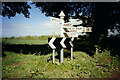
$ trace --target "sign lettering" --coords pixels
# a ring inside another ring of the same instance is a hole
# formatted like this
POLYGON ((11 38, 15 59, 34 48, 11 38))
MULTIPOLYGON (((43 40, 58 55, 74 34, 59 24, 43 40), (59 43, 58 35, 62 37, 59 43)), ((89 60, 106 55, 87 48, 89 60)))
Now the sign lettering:
POLYGON ((63 26, 72 26, 72 24, 68 23, 64 23, 63 26))
POLYGON ((51 17, 50 16, 51 21, 56 21, 60 22, 60 19, 59 18, 51 17))
POLYGON ((92 27, 63 27, 64 32, 92 32, 92 27))
POLYGON ((86 27, 86 32, 92 32, 92 27, 86 27))
POLYGON ((78 34, 77 33, 69 32, 64 32, 62 36, 60 37, 78 37, 78 34))

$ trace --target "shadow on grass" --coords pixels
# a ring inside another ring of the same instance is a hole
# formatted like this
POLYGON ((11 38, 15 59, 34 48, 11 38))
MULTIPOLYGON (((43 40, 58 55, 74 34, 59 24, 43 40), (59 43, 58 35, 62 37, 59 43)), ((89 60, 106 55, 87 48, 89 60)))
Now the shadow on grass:
MULTIPOLYGON (((31 44, 33 45, 25 44, 3 44, 2 48, 3 52, 4 53, 4 51, 9 51, 17 53, 30 54, 34 54, 45 55, 51 53, 52 51, 48 45, 49 44, 39 45, 35 45, 31 44)), ((3 53, 3 57, 4 55, 3 53)))
POLYGON ((93 56, 96 50, 95 47, 95 45, 91 43, 91 42, 87 40, 77 39, 78 40, 74 41, 74 51, 81 51, 87 53, 88 55, 93 56))
MULTIPOLYGON (((45 55, 51 53, 52 53, 52 49, 50 48, 48 44, 39 45, 31 44, 32 45, 28 44, 13 44, 3 43, 2 50, 3 51, 2 54, 3 52, 2 56, 5 56, 4 51, 9 51, 17 53, 30 54, 34 54, 45 55)), ((85 44, 87 42, 83 43, 79 43, 82 41, 78 40, 75 40, 74 43, 75 44, 74 47, 74 51, 81 51, 85 52, 90 55, 94 55, 93 54, 95 50, 94 49, 94 46, 93 48, 90 44, 89 46, 89 43, 85 44)), ((64 55, 66 57, 70 57, 70 46, 67 46, 67 48, 64 55)), ((60 49, 55 50, 57 51, 58 55, 58 56, 55 57, 59 59, 60 55, 60 49)))
MULTIPOLYGON (((39 45, 31 44, 33 45, 27 44, 10 44, 3 42, 2 47, 2 54, 3 52, 2 56, 5 56, 4 51, 11 51, 16 53, 31 54, 36 54, 45 55, 51 53, 52 53, 52 49, 50 48, 48 44, 39 45)), ((118 36, 112 36, 110 37, 103 41, 104 42, 100 44, 101 50, 105 51, 104 50, 104 49, 109 51, 112 53, 110 54, 114 56, 118 55, 120 58, 120 37, 118 36)), ((90 42, 89 38, 81 38, 79 39, 78 39, 73 42, 74 46, 74 51, 80 51, 85 52, 91 56, 94 55, 94 54, 96 50, 96 49, 94 44, 90 42)), ((60 50, 57 50, 58 54, 59 57, 60 55, 60 50)), ((67 49, 70 53, 70 48, 71 47, 67 46, 69 49, 67 49)), ((71 54, 66 54, 64 55, 68 56, 71 54)))

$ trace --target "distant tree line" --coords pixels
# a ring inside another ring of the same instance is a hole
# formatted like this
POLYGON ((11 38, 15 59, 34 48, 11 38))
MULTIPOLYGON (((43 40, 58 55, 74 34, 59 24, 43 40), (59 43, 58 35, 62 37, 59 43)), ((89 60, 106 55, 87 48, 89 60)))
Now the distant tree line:
MULTIPOLYGON (((22 37, 24 36, 14 37, 15 36, 8 37, 4 37, 1 39, 19 39, 32 40, 46 40, 51 37, 53 36, 45 35, 47 36, 43 35, 41 36, 26 36, 22 37)), ((57 37, 61 37, 58 35, 54 36, 57 37)))

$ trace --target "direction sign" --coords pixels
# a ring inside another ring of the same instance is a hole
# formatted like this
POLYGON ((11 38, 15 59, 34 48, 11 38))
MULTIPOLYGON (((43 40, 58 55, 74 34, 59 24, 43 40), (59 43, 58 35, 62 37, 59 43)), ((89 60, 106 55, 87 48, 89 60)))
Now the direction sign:
POLYGON ((65 37, 69 38, 74 37, 78 37, 78 34, 73 32, 63 32, 63 35, 60 37, 65 37))
POLYGON ((84 22, 80 19, 69 19, 70 23, 73 25, 79 25, 83 23, 84 22))
POLYGON ((66 48, 65 44, 64 43, 66 39, 67 38, 63 38, 60 43, 64 49, 65 48, 66 48))
POLYGON ((81 26, 77 27, 63 27, 64 32, 92 32, 92 27, 84 27, 81 26))
POLYGON ((69 43, 71 40, 71 38, 66 38, 65 42, 64 42, 66 46, 66 48, 70 49, 72 47, 70 43, 69 43))
POLYGON ((56 21, 60 22, 60 19, 59 18, 51 17, 50 18, 51 21, 56 21))
POLYGON ((92 27, 82 27, 84 26, 73 27, 69 26, 71 27, 66 26, 68 27, 63 26, 63 28, 61 30, 61 37, 78 37, 78 35, 83 35, 80 33, 85 32, 92 32, 92 27))
POLYGON ((55 45, 52 43, 54 42, 56 38, 51 38, 48 44, 49 44, 49 45, 52 49, 56 49, 55 45))
MULTIPOLYGON (((63 38, 57 38, 54 40, 55 41, 51 43, 57 48, 55 49, 62 49, 63 48, 61 44, 60 43, 63 38)), ((48 43, 51 39, 53 38, 48 38, 48 43)), ((50 47, 53 49, 51 46, 50 47)))
POLYGON ((72 24, 68 22, 69 23, 63 23, 63 26, 74 26, 72 24))
POLYGON ((61 11, 59 15, 60 17, 60 19, 64 19, 65 15, 63 11, 61 11))
POLYGON ((92 32, 92 27, 86 27, 85 32, 92 32))
POLYGON ((48 40, 49 44, 48 42, 49 45, 52 49, 56 49, 69 48, 74 45, 72 44, 73 40, 72 38, 48 38, 48 40), (71 42, 70 43, 70 41, 71 41, 71 42))
POLYGON ((55 45, 56 49, 62 49, 63 48, 61 44, 60 43, 62 39, 63 38, 56 38, 56 40, 52 43, 55 45))
POLYGON ((80 27, 63 27, 64 31, 67 32, 83 32, 83 28, 84 29, 81 25, 80 27))
POLYGON ((71 38, 70 42, 69 42, 72 47, 73 47, 73 43, 72 43, 74 39, 75 38, 71 38))
POLYGON ((78 35, 86 35, 86 32, 92 32, 92 27, 87 27, 79 26, 84 22, 80 19, 69 19, 70 22, 65 23, 64 19, 65 15, 63 11, 61 11, 60 15, 59 13, 60 18, 51 17, 51 19, 50 17, 51 21, 55 21, 60 23, 61 25, 61 37, 63 38, 49 38, 48 40, 49 44, 48 42, 49 46, 53 49, 53 64, 55 59, 54 52, 55 54, 55 49, 61 49, 60 58, 62 64, 63 62, 63 54, 64 48, 72 49, 71 50, 71 60, 73 60, 73 42, 75 37, 78 37, 78 35), (69 38, 66 38, 67 37, 69 38))

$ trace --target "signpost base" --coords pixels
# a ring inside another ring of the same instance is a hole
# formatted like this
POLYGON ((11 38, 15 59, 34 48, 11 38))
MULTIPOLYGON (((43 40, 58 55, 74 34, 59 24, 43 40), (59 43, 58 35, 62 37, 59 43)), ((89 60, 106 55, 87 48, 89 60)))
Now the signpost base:
POLYGON ((53 57, 52 55, 53 59, 53 65, 55 62, 55 49, 53 49, 53 57))
POLYGON ((73 61, 73 47, 71 47, 71 61, 73 61))
POLYGON ((62 47, 60 54, 60 63, 63 63, 63 53, 64 49, 62 47))

